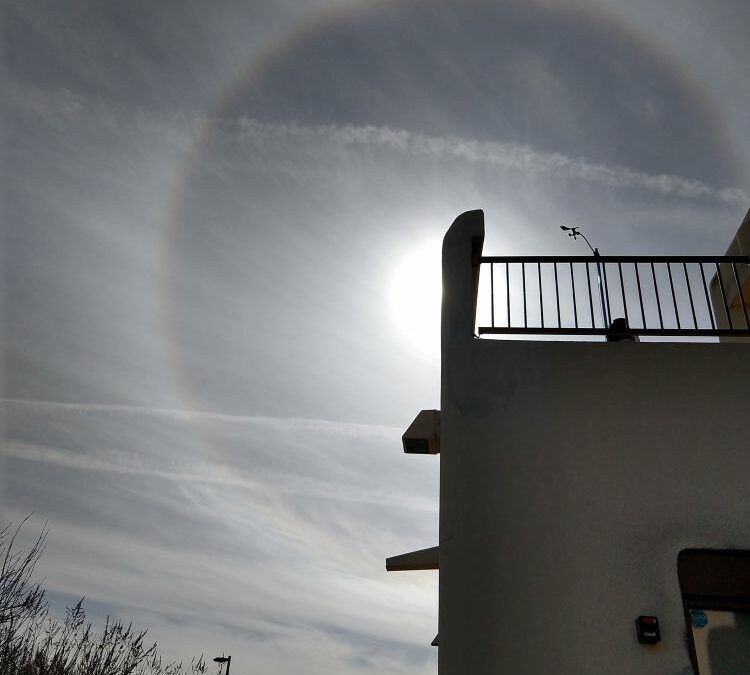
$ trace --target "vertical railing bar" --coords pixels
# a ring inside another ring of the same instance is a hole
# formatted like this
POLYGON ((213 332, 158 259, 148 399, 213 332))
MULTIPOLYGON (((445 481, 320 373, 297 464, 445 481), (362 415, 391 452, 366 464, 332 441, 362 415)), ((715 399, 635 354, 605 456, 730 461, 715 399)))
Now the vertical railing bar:
POLYGON ((588 261, 585 264, 586 267, 587 281, 589 300, 591 316, 591 328, 595 330, 595 317, 594 313, 592 292, 591 285, 590 271, 590 267, 588 261))
POLYGON ((750 322, 748 319, 747 307, 739 278, 736 267, 736 263, 732 262, 732 266, 735 280, 737 286, 745 320, 747 329, 750 329, 750 322))
POLYGON ((507 327, 510 328, 511 326, 511 306, 510 295, 509 272, 509 262, 506 262, 506 289, 507 311, 507 327))
POLYGON ((729 325, 730 330, 734 328, 732 322, 731 316, 728 305, 724 286, 720 268, 718 263, 714 263, 721 291, 722 298, 726 315, 729 325))
POLYGON ((671 263, 667 262, 666 264, 668 273, 668 275, 675 313, 676 320, 678 329, 681 329, 681 325, 676 298, 671 270, 671 263))
POLYGON ((554 270, 555 288, 556 298, 557 316, 557 320, 558 328, 561 328, 560 302, 559 297, 558 272, 557 269, 557 262, 553 262, 554 270))
POLYGON ((708 288, 705 277, 704 264, 703 262, 699 262, 700 273, 704 290, 705 298, 712 329, 715 330, 716 326, 711 303, 709 296, 708 288))
POLYGON ((490 263, 490 270, 491 292, 491 324, 494 329, 495 326, 495 315, 494 308, 495 304, 494 299, 494 263, 490 263))
POLYGON ((690 282, 686 262, 683 261, 682 265, 683 267, 686 282, 692 315, 694 324, 694 328, 697 330, 698 326, 693 297, 692 295, 690 282))
POLYGON ((539 291, 540 309, 540 313, 541 327, 544 328, 544 319, 543 296, 543 288, 541 268, 541 262, 537 262, 538 273, 539 291))
POLYGON ((621 293, 625 315, 626 322, 629 327, 629 317, 624 286, 624 282, 621 262, 618 262, 618 270, 620 281, 621 293))
POLYGON ((655 273, 654 263, 652 261, 650 264, 652 273, 652 277, 654 285, 655 294, 657 305, 658 313, 660 324, 660 328, 663 330, 664 326, 662 314, 659 294, 657 281, 655 273))
POLYGON ((574 315, 574 322, 575 328, 579 328, 578 320, 576 298, 573 263, 569 262, 571 278, 572 298, 573 307, 574 315))
POLYGON ((525 262, 522 262, 522 286, 523 298, 524 320, 524 328, 528 328, 527 315, 527 308, 526 285, 525 266, 525 262))
POLYGON ((637 261, 634 266, 636 277, 640 308, 642 320, 642 327, 646 330, 646 320, 640 278, 638 265, 637 261))
POLYGON ((606 299, 606 307, 607 317, 605 321, 605 328, 608 328, 612 321, 610 299, 609 294, 607 277, 606 270, 606 262, 603 262, 602 265, 603 275, 603 279, 604 291, 606 299))

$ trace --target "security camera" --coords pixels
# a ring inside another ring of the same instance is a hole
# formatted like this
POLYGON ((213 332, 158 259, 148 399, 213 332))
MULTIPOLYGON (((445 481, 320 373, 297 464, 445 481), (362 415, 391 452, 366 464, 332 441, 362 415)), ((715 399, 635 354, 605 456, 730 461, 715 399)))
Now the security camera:
POLYGON ((402 440, 403 448, 405 453, 414 454, 438 454, 440 451, 440 410, 422 410, 416 417, 403 435, 402 440))

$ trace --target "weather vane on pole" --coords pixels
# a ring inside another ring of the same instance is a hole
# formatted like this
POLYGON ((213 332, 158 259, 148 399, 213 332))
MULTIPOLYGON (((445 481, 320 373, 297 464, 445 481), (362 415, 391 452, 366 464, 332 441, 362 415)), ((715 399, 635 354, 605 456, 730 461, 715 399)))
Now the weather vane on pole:
POLYGON ((597 280, 599 289, 603 322, 605 329, 609 327, 612 319, 609 315, 605 301, 604 287, 602 281, 602 275, 601 264, 599 260, 600 256, 598 248, 593 247, 583 232, 577 227, 560 226, 560 230, 567 231, 568 236, 577 240, 579 236, 583 239, 597 259, 596 263, 597 269, 597 280))
POLYGON ((582 237, 594 255, 598 257, 599 255, 598 248, 594 248, 589 241, 585 235, 580 230, 580 228, 573 226, 574 227, 560 226, 560 229, 564 231, 568 231, 568 236, 577 239, 579 236, 582 237))

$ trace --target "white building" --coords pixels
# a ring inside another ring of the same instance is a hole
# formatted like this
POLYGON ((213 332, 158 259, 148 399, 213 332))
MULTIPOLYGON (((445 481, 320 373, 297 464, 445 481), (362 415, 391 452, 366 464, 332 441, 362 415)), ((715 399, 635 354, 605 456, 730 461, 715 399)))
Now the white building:
MULTIPOLYGON (((519 259, 481 258, 484 236, 483 212, 473 210, 459 216, 443 239, 442 368, 441 411, 421 416, 404 436, 406 451, 440 452, 440 547, 388 559, 388 569, 439 569, 439 668, 441 675, 629 675, 750 674, 750 414, 750 324, 747 319, 750 280, 748 258, 717 259, 519 259), (630 331, 643 339, 603 341, 609 320, 628 314, 630 328, 609 338, 627 337, 630 331), (515 339, 477 339, 475 333, 506 333, 515 339), (570 341, 561 338, 588 332, 598 341, 570 341), (683 342, 718 334, 723 342, 683 342), (554 340, 518 340, 532 333, 554 340), (598 293, 597 270, 607 295, 598 293), (719 265, 724 294, 714 273, 719 265), (477 318, 477 304, 488 319, 477 318)), ((750 254, 750 212, 729 252, 736 256, 750 254)))

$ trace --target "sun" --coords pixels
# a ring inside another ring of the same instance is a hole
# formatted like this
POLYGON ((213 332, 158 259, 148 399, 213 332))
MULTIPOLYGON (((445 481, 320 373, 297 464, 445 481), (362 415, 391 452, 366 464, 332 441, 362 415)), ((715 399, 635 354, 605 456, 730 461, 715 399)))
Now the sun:
POLYGON ((440 321, 442 290, 441 267, 441 242, 438 238, 424 242, 409 252, 399 262, 392 276, 389 301, 390 314, 396 329, 404 339, 406 344, 416 353, 428 360, 436 360, 440 354, 440 321))

